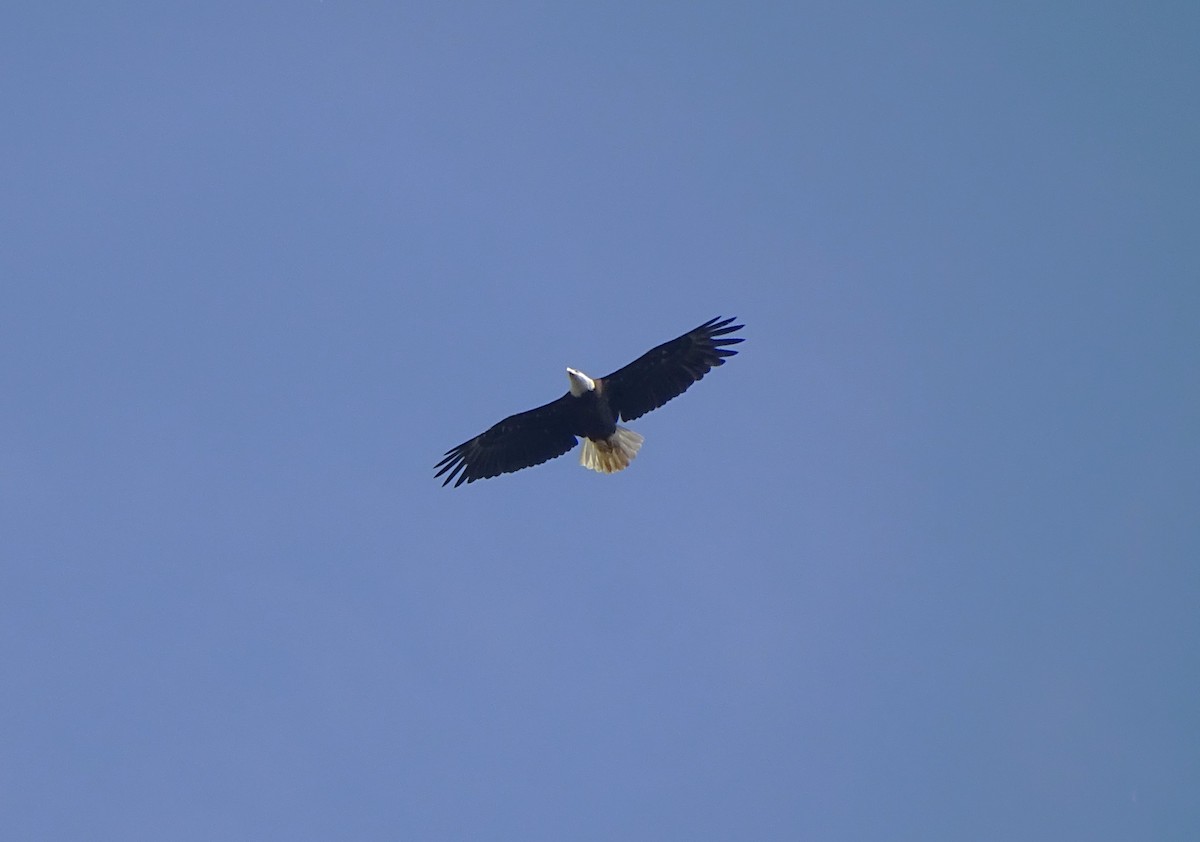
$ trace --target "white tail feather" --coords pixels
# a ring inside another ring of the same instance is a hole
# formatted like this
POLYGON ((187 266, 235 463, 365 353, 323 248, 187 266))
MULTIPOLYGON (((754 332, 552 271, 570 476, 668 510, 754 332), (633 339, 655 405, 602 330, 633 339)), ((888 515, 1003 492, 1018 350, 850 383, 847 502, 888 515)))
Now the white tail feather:
POLYGON ((581 455, 580 464, 586 468, 604 473, 613 473, 627 468, 643 444, 644 437, 633 431, 618 425, 615 433, 606 440, 598 442, 585 438, 581 455))

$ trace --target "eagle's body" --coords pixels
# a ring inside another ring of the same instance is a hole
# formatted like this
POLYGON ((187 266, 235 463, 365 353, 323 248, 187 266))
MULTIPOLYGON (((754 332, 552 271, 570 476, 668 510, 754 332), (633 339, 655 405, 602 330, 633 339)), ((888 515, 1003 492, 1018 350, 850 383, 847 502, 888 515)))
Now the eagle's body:
POLYGON ((436 477, 448 473, 443 485, 455 480, 455 486, 540 464, 572 450, 580 437, 585 441, 580 464, 606 474, 624 469, 636 455, 644 438, 617 423, 631 420, 665 404, 737 352, 724 347, 744 341, 727 335, 741 328, 730 319, 713 319, 692 331, 655 348, 608 376, 594 380, 576 369, 567 368, 570 390, 552 403, 508 417, 480 435, 448 451, 437 466, 436 477))

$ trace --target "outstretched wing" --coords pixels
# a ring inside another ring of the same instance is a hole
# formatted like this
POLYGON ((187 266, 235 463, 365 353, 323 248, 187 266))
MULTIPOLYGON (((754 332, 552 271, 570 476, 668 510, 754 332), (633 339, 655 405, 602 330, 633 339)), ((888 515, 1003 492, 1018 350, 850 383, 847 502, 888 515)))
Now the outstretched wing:
POLYGON ((535 409, 508 417, 480 435, 450 450, 436 466, 436 478, 448 472, 443 487, 456 478, 455 486, 537 465, 566 453, 578 443, 570 428, 568 401, 572 400, 569 393, 555 401, 535 409))
POLYGON ((633 420, 661 406, 681 394, 713 368, 724 364, 726 358, 738 353, 725 347, 742 342, 742 337, 723 338, 744 326, 731 324, 736 318, 722 319, 718 317, 675 339, 658 346, 619 370, 602 379, 610 406, 626 421, 633 420))

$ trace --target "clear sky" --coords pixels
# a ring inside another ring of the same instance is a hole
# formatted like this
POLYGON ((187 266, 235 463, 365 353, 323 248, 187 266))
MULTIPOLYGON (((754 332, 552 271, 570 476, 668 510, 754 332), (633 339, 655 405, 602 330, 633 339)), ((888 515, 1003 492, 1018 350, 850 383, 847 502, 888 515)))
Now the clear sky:
POLYGON ((1200 8, 1192 3, 361 3, 23 3, 0 27, 0 811, 5 839, 170 840, 449 839, 1194 840, 1200 835, 1200 8), (577 452, 530 471, 447 490, 432 475, 440 454, 503 417, 562 395, 569 365, 598 376, 718 314, 746 322, 741 354, 678 400, 632 424, 647 440, 632 468, 609 478, 579 468, 577 452))

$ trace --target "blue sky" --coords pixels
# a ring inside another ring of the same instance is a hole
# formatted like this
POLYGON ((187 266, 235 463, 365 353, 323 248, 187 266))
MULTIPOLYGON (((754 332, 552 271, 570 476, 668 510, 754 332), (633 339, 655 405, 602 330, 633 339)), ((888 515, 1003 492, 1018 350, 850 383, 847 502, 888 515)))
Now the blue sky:
POLYGON ((10 12, 0 35, 0 273, 0 660, 0 817, 12 839, 1193 839, 1200 831, 1200 388, 1198 12, 1188 4, 353 4, 330 2, 40 5, 10 12), (633 424, 647 441, 632 469, 608 478, 580 469, 576 452, 536 469, 452 490, 432 478, 440 454, 501 418, 561 395, 568 364, 598 376, 717 314, 745 321, 743 353, 681 398, 633 424))

